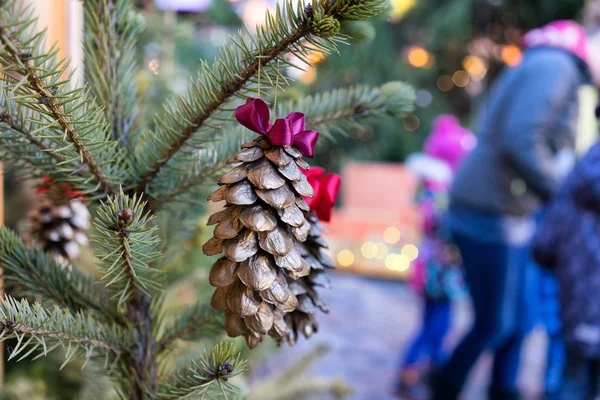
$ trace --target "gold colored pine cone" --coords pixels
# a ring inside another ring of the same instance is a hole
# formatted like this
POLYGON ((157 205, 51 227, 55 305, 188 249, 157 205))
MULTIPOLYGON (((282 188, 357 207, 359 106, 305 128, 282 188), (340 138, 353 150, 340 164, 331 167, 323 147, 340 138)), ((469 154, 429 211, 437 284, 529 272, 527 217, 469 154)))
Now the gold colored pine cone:
POLYGON ((226 330, 230 336, 244 336, 250 348, 256 347, 267 333, 279 342, 287 336, 288 330, 283 315, 298 308, 298 300, 287 283, 309 275, 311 268, 297 250, 297 244, 307 239, 312 227, 303 214, 310 209, 301 196, 313 196, 313 190, 299 167, 308 168, 301 155, 294 147, 271 146, 263 136, 243 145, 241 151, 228 158, 228 162, 237 165, 218 180, 220 187, 208 197, 212 201, 225 201, 225 208, 209 217, 208 225, 215 225, 213 237, 203 247, 204 254, 209 255, 224 254, 213 266, 210 275, 210 283, 217 288, 212 299, 212 307, 225 311, 227 317, 226 330))
POLYGON ((319 330, 314 315, 318 307, 324 314, 329 312, 327 305, 319 296, 316 290, 317 286, 327 288, 331 287, 326 270, 336 267, 334 263, 325 252, 327 245, 320 233, 324 230, 314 212, 310 211, 304 215, 312 226, 306 241, 297 245, 297 250, 310 266, 310 274, 294 281, 290 280, 287 283, 298 300, 298 305, 295 310, 288 314, 284 318, 288 328, 287 342, 292 346, 296 343, 299 334, 309 338, 319 330))
POLYGON ((37 245, 48 253, 52 255, 60 262, 66 262, 74 259, 78 257, 80 253, 80 247, 87 245, 88 241, 86 232, 90 227, 90 214, 84 203, 76 199, 68 201, 67 203, 55 204, 50 199, 44 199, 39 206, 30 217, 31 228, 30 231, 31 238, 37 245))

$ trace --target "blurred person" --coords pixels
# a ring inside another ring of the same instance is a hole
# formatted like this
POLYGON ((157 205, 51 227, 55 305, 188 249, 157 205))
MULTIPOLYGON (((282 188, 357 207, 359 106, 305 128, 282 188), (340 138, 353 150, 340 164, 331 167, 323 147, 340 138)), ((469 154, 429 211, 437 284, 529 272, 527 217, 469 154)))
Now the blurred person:
POLYGON ((568 177, 553 200, 540 224, 533 242, 533 251, 536 261, 542 265, 550 268, 558 275, 563 331, 566 344, 567 354, 563 380, 559 391, 553 398, 563 400, 581 400, 597 398, 600 394, 600 293, 598 289, 600 285, 600 144, 595 144, 568 177))
POLYGON ((535 228, 535 214, 540 206, 549 200, 560 181, 557 165, 559 153, 572 154, 575 144, 575 125, 578 115, 578 89, 591 79, 598 85, 600 81, 600 51, 589 52, 588 48, 600 49, 600 35, 598 29, 586 31, 577 23, 570 21, 557 21, 525 34, 524 41, 527 48, 520 64, 503 72, 492 89, 486 107, 480 112, 477 131, 479 135, 478 146, 467 158, 456 175, 450 194, 448 225, 461 252, 466 281, 469 286, 475 317, 472 328, 455 350, 435 381, 433 399, 456 399, 472 367, 484 351, 491 350, 495 355, 489 394, 490 399, 520 399, 517 383, 522 342, 535 323, 534 305, 539 283, 529 255, 529 244, 535 228))
POLYGON ((422 238, 418 257, 414 264, 414 270, 411 281, 413 287, 423 298, 424 309, 420 331, 413 340, 404 360, 397 389, 399 395, 413 399, 425 398, 428 392, 425 383, 425 379, 430 371, 439 367, 446 361, 447 355, 443 345, 444 339, 451 325, 451 301, 465 296, 466 292, 460 267, 460 257, 456 248, 450 242, 448 233, 444 230, 441 222, 447 208, 448 200, 448 192, 453 175, 461 161, 475 145, 476 139, 472 132, 460 126, 458 119, 451 115, 440 115, 434 120, 431 132, 424 145, 423 152, 411 156, 407 161, 406 166, 422 179, 422 187, 417 198, 422 218, 422 238))

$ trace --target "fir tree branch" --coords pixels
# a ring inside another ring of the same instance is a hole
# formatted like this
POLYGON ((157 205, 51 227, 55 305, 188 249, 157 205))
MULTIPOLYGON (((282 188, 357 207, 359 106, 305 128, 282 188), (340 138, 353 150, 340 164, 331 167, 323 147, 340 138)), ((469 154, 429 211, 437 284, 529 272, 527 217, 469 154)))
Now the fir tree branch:
MULTIPOLYGON (((389 82, 380 87, 372 87, 360 85, 332 90, 292 101, 280 102, 277 115, 283 116, 297 110, 306 114, 306 126, 319 131, 323 135, 331 137, 336 133, 346 135, 350 129, 363 127, 377 117, 388 116, 396 119, 413 110, 415 94, 413 88, 402 82, 389 82)), ((239 150, 239 146, 255 134, 239 124, 232 124, 224 129, 225 133, 222 139, 211 143, 206 149, 197 150, 197 157, 183 168, 188 171, 179 181, 172 181, 161 188, 160 194, 154 194, 159 205, 168 207, 170 202, 184 202, 203 201, 204 197, 198 195, 198 188, 202 185, 212 184, 227 166, 225 160, 234 152, 239 150)))
POLYGON ((158 394, 151 396, 156 399, 179 399, 194 395, 202 395, 223 394, 226 399, 226 393, 234 393, 238 390, 228 382, 228 379, 242 373, 246 368, 246 362, 240 359, 240 355, 231 343, 217 345, 211 350, 210 354, 206 354, 198 360, 194 361, 180 368, 169 376, 161 380, 159 387, 158 394))
POLYGON ((81 311, 93 311, 100 317, 111 319, 124 326, 125 322, 117 312, 116 307, 111 307, 111 302, 106 293, 87 276, 82 272, 76 269, 68 270, 46 255, 43 251, 36 249, 27 249, 19 238, 12 231, 5 227, 0 227, 0 267, 3 271, 2 276, 6 281, 18 283, 24 287, 25 294, 41 298, 43 302, 48 301, 65 308, 74 313, 81 311))
POLYGON ((318 130, 321 134, 332 137, 335 131, 346 136, 349 130, 362 127, 371 120, 376 117, 386 116, 398 119, 414 109, 415 92, 413 88, 404 82, 387 82, 381 87, 371 87, 364 85, 357 85, 347 88, 343 88, 304 97, 298 100, 285 102, 278 108, 278 115, 286 115, 294 111, 300 110, 305 114, 307 119, 306 124, 312 129, 318 130))
POLYGON ((132 343, 131 337, 117 325, 108 325, 97 321, 89 316, 85 316, 81 313, 73 314, 68 310, 56 307, 51 311, 44 309, 41 304, 37 303, 30 304, 25 298, 19 301, 9 296, 5 296, 0 303, 0 341, 16 338, 18 342, 10 354, 9 360, 20 355, 19 360, 26 358, 38 349, 42 350, 38 357, 46 354, 59 346, 67 349, 64 365, 72 359, 78 352, 83 352, 87 360, 91 357, 95 349, 101 350, 104 354, 113 358, 122 355, 132 343))
POLYGON ((135 74, 138 66, 136 59, 136 48, 137 36, 143 25, 143 21, 135 11, 131 0, 86 0, 84 4, 85 26, 84 44, 86 81, 90 87, 92 95, 105 105, 104 110, 105 119, 109 122, 113 140, 119 140, 122 146, 127 145, 129 136, 135 137, 140 129, 139 112, 139 102, 137 96, 137 88, 135 82, 135 74))
MULTIPOLYGON (((330 52, 336 50, 336 42, 344 39, 336 36, 340 28, 340 21, 367 19, 376 15, 385 9, 385 0, 336 0, 331 6, 328 0, 320 0, 305 10, 301 1, 287 0, 282 9, 278 6, 274 15, 267 12, 265 27, 258 27, 255 36, 250 38, 243 34, 233 39, 234 45, 224 45, 217 60, 210 66, 203 62, 200 77, 189 88, 186 94, 178 97, 166 106, 165 114, 156 120, 157 130, 142 135, 137 151, 136 163, 141 166, 140 177, 137 187, 137 191, 147 191, 147 185, 153 181, 166 166, 178 167, 177 155, 183 154, 186 159, 186 147, 197 148, 220 132, 217 128, 232 117, 233 105, 232 100, 238 97, 244 98, 250 94, 250 84, 254 84, 264 76, 268 82, 273 83, 272 76, 280 76, 283 82, 287 82, 274 64, 290 65, 285 56, 290 52, 308 63, 307 56, 311 51, 330 52), (193 136, 203 130, 204 134, 193 136)), ((173 178, 172 174, 165 173, 163 178, 168 180, 173 178)))
POLYGON ((218 313, 210 306, 209 301, 205 301, 196 303, 183 312, 171 322, 167 324, 162 333, 157 346, 157 353, 160 353, 169 347, 177 340, 189 340, 194 341, 204 337, 209 337, 222 329, 223 325, 222 321, 220 317, 222 313, 218 313))
POLYGON ((111 181, 112 177, 106 174, 103 168, 108 164, 116 161, 117 155, 114 145, 106 140, 107 125, 101 114, 101 109, 88 99, 84 89, 69 90, 68 86, 69 80, 62 77, 69 66, 66 60, 58 61, 56 57, 58 50, 55 46, 47 52, 44 50, 45 32, 35 32, 34 27, 36 20, 32 15, 32 10, 20 7, 15 0, 7 0, 0 4, 0 64, 3 65, 2 76, 6 90, 11 92, 11 97, 7 100, 16 103, 34 112, 30 119, 38 123, 45 134, 56 146, 52 146, 54 152, 65 152, 69 161, 78 160, 88 170, 96 184, 95 189, 81 188, 88 192, 97 191, 107 193, 115 193, 115 188, 111 181))
POLYGON ((106 286, 114 288, 115 293, 119 298, 119 303, 124 303, 133 296, 139 301, 139 292, 148 295, 161 286, 157 281, 157 270, 150 267, 151 263, 157 259, 160 254, 155 248, 158 241, 155 227, 150 223, 154 217, 144 213, 145 205, 137 196, 130 198, 121 192, 118 196, 108 198, 108 202, 99 208, 92 236, 92 242, 95 246, 95 254, 101 261, 101 266, 104 272, 103 280, 108 280, 106 286))

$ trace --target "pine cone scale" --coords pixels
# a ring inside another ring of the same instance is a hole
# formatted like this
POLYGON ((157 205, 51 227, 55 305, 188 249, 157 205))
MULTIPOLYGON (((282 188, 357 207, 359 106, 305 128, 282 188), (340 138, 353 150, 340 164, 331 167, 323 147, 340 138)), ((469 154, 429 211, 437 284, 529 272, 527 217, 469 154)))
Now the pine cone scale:
POLYGON ((243 262, 239 268, 238 277, 246 286, 254 290, 259 291, 265 290, 269 288, 277 278, 277 269, 272 265, 271 261, 267 255, 259 253, 243 262))

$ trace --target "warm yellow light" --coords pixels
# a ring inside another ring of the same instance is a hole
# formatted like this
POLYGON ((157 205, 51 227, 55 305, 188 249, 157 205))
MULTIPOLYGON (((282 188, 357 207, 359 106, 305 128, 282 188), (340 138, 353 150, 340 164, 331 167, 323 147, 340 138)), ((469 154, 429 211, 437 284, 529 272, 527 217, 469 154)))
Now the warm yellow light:
POLYGON ((410 261, 405 255, 401 254, 390 253, 385 259, 385 264, 387 268, 393 271, 405 272, 409 269, 410 265, 410 261))
POLYGON ((422 47, 418 46, 413 46, 408 50, 407 55, 408 60, 411 65, 415 67, 420 68, 425 67, 429 61, 431 56, 429 52, 422 47))
POLYGON ((317 76, 317 72, 316 69, 308 67, 305 72, 304 71, 300 77, 299 76, 299 81, 307 85, 312 83, 316 80, 317 76))
POLYGON ((390 21, 398 21, 404 17, 404 15, 414 7, 416 3, 416 0, 390 0, 392 8, 390 15, 390 21))
POLYGON ((418 256, 418 249, 415 245, 411 244, 404 245, 401 251, 404 256, 410 261, 411 261, 415 260, 418 256))
POLYGON ((401 235, 400 231, 395 227, 389 227, 387 228, 386 228, 383 234, 384 240, 388 243, 393 244, 397 243, 400 239, 401 235))
POLYGON ((463 87, 467 85, 469 83, 469 79, 470 79, 469 75, 466 71, 462 70, 458 70, 453 74, 452 79, 453 83, 457 86, 459 87, 463 87))
POLYGON ((157 59, 153 59, 149 62, 148 67, 153 74, 157 75, 159 72, 160 61, 157 59))
POLYGON ((478 81, 484 78, 487 72, 488 67, 486 61, 480 57, 476 56, 466 56, 463 60, 462 64, 465 70, 466 70, 473 80, 478 81))
POLYGON ((394 257, 394 262, 393 260, 394 265, 394 269, 400 272, 404 272, 408 270, 410 266, 410 261, 406 256, 402 254, 399 254, 394 257))
POLYGON ((344 267, 350 266, 354 261, 355 258, 353 252, 347 249, 343 249, 337 254, 337 258, 338 264, 344 267))
POLYGON ((453 83, 452 78, 448 75, 443 75, 438 78, 437 83, 438 88, 442 91, 446 92, 451 90, 454 84, 453 83))
POLYGON ((369 259, 374 258, 377 254, 377 246, 375 243, 371 242, 365 242, 361 247, 361 253, 363 257, 369 259))
POLYGON ((502 60, 509 66, 514 66, 518 65, 521 61, 522 57, 522 53, 521 49, 517 46, 513 44, 507 44, 503 46, 501 53, 502 60))
POLYGON ((397 255, 398 254, 393 253, 389 253, 385 259, 385 264, 388 269, 393 270, 394 270, 394 260, 397 255))
POLYGON ((310 51, 306 57, 310 63, 314 64, 318 63, 322 61, 326 58, 326 54, 322 52, 316 51, 310 51))
POLYGON ((385 259, 388 254, 388 247, 383 243, 377 243, 376 246, 376 253, 375 258, 380 259, 385 259))

